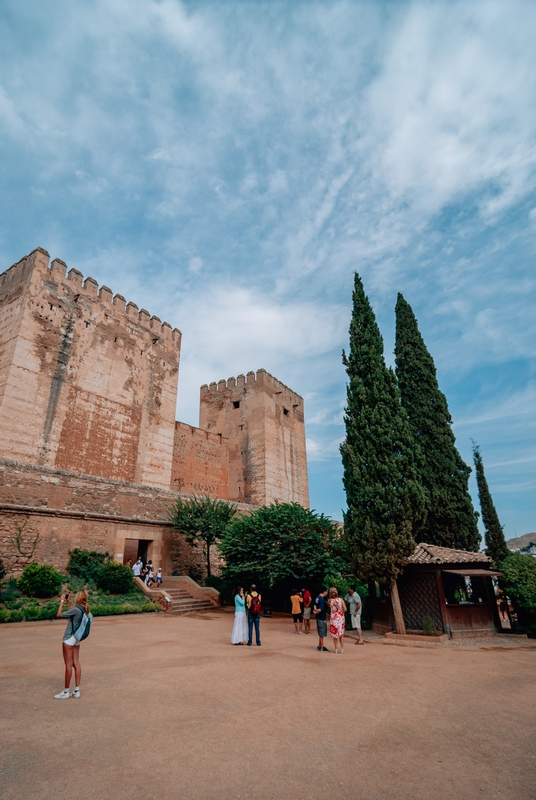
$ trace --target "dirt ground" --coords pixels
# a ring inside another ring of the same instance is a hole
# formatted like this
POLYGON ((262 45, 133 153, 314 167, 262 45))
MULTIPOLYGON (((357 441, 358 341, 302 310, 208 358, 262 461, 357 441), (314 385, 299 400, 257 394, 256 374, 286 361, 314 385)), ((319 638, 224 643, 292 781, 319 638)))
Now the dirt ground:
POLYGON ((423 648, 388 646, 376 641, 359 648, 350 640, 344 655, 316 651, 316 636, 295 636, 291 622, 284 618, 262 619, 262 647, 230 646, 232 615, 224 610, 193 617, 135 616, 97 619, 80 655, 84 671, 80 700, 57 701, 52 696, 62 688, 61 642, 63 621, 0 625, 0 665, 2 685, 0 704, 0 794, 4 800, 120 800, 156 797, 177 800, 279 799, 428 800, 487 798, 522 800, 536 798, 534 733, 536 716, 536 651, 527 649, 423 648))

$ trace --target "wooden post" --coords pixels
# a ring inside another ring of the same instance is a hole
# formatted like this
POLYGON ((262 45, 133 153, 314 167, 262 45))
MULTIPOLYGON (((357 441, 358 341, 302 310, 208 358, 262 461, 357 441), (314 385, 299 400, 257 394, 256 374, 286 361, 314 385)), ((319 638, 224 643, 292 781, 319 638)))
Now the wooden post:
POLYGON ((391 582, 390 590, 391 600, 395 619, 396 633, 404 635, 406 634, 406 630, 403 615, 399 594, 396 580, 391 582))

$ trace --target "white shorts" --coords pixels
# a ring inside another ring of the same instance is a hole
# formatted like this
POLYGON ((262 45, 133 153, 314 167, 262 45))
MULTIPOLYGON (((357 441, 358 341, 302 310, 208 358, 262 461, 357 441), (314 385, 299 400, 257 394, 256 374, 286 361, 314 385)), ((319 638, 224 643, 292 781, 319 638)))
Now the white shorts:
POLYGON ((73 634, 69 639, 63 641, 63 644, 65 644, 69 646, 80 646, 81 642, 76 639, 73 634))
POLYGON ((352 629, 361 629, 361 613, 359 613, 355 615, 351 614, 351 616, 350 614, 351 620, 352 629))
POLYGON ((303 609, 303 619, 308 620, 311 618, 311 607, 308 607, 303 609))

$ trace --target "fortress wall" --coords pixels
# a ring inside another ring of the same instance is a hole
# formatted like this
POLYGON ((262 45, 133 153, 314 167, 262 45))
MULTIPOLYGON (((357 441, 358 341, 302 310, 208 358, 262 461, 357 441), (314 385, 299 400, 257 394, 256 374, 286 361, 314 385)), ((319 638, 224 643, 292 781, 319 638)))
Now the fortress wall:
POLYGON ((1 456, 18 460, 115 479, 170 488, 175 422, 175 413, 181 334, 149 313, 103 286, 99 290, 97 282, 72 268, 66 275, 66 265, 57 259, 48 267, 48 254, 39 248, 0 277, 0 290, 10 282, 24 285, 18 307, 2 301, 0 316, 9 332, 14 330, 17 315, 19 328, 15 346, 0 362, 0 380, 5 382, 0 417, 1 456))
POLYGON ((188 425, 181 422, 175 422, 175 431, 171 486, 172 490, 200 495, 208 495, 215 498, 228 499, 229 493, 229 448, 227 439, 220 435, 188 425))
POLYGON ((306 455, 303 399, 263 369, 201 387, 200 400, 200 427, 221 434, 229 440, 229 499, 261 505, 277 501, 298 502, 307 507, 309 503, 306 455))
MULTIPOLYGON (((40 563, 50 563, 63 572, 68 562, 68 551, 76 547, 111 552, 122 562, 128 540, 147 541, 148 557, 168 575, 172 569, 186 575, 190 566, 204 568, 204 552, 188 545, 179 533, 173 533, 168 512, 178 492, 22 463, 0 458, 0 555, 11 574, 19 574, 27 563, 34 558, 40 563), (30 557, 31 545, 39 533, 39 540, 34 554, 30 557), (15 543, 18 531, 21 536, 20 553, 15 543)), ((251 513, 251 508, 239 506, 239 513, 251 513)), ((213 563, 217 568, 218 556, 215 550, 213 563)))

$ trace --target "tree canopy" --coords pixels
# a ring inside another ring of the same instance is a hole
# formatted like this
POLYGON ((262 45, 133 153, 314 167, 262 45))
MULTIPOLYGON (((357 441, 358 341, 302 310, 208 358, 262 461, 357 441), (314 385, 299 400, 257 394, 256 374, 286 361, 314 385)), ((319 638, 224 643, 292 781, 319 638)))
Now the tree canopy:
POLYGON ((377 580, 392 584, 407 562, 415 547, 415 539, 426 518, 426 495, 419 482, 419 470, 421 455, 412 435, 406 413, 402 407, 394 373, 385 364, 382 338, 360 277, 355 273, 352 314, 349 332, 349 354, 342 352, 348 378, 345 417, 346 437, 340 448, 344 471, 343 480, 348 508, 344 515, 345 535, 356 573, 364 580, 377 580))
POLYGON ((226 561, 222 571, 223 577, 245 585, 253 582, 266 588, 271 588, 288 579, 295 581, 306 579, 322 581, 327 574, 339 571, 344 563, 340 533, 335 523, 323 514, 304 508, 298 503, 276 503, 256 509, 251 515, 238 517, 226 530, 218 549, 226 561))
POLYGON ((473 453, 479 497, 483 522, 485 531, 486 554, 492 558, 494 563, 497 564, 510 555, 506 542, 502 526, 495 508, 485 475, 483 462, 479 446, 475 442, 473 445, 473 453))
POLYGON ((477 526, 478 514, 474 511, 468 488, 468 481, 471 469, 462 459, 455 445, 455 438, 451 427, 452 421, 446 398, 439 388, 434 361, 428 351, 418 328, 417 321, 411 307, 399 292, 396 307, 396 342, 395 346, 396 372, 402 404, 407 413, 414 439, 419 446, 422 457, 419 479, 428 496, 428 513, 425 523, 418 534, 418 541, 442 546, 474 551, 478 550, 481 538, 477 526))
POLYGON ((190 545, 200 544, 204 547, 205 553, 207 576, 211 576, 210 550, 213 545, 220 541, 226 530, 237 514, 236 505, 206 496, 196 496, 185 498, 178 496, 171 509, 171 520, 178 531, 183 534, 190 545))

